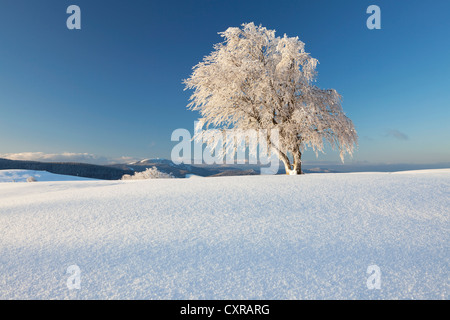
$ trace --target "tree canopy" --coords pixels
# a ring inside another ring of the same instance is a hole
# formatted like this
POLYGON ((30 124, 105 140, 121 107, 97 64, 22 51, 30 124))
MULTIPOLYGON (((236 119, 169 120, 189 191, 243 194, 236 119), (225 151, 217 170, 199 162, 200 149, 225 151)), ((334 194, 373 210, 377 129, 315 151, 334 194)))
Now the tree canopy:
MULTIPOLYGON (((301 154, 308 146, 317 153, 323 152, 326 141, 334 148, 339 150, 342 161, 345 153, 352 154, 357 142, 357 135, 353 123, 345 114, 341 105, 342 98, 334 89, 321 89, 314 85, 317 75, 316 68, 318 61, 305 52, 305 44, 296 37, 275 37, 275 31, 248 22, 240 28, 231 27, 220 34, 224 41, 215 45, 213 52, 194 67, 191 76, 184 81, 186 88, 194 90, 188 108, 198 111, 201 116, 200 121, 208 127, 232 130, 237 132, 250 129, 271 131, 276 128, 279 139, 275 145, 270 138, 270 133, 266 136, 268 145, 272 147, 285 165, 287 173, 296 174, 301 172, 301 154)), ((208 139, 206 143, 215 143, 208 139)))

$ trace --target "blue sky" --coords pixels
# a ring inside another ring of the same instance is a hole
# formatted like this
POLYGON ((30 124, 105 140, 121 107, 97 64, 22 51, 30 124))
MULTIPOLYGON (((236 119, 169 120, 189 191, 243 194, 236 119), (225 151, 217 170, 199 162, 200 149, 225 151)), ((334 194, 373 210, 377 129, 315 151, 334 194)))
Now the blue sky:
MULTIPOLYGON (((62 0, 44 1, 0 0, 0 155, 34 152, 57 155, 62 153, 98 155, 102 159, 168 157, 175 143, 169 140, 174 129, 183 128, 193 131, 193 123, 199 115, 186 109, 190 93, 183 91, 182 79, 188 78, 192 67, 211 51, 213 44, 222 41, 217 32, 251 21, 276 30, 278 35, 298 36, 306 45, 306 50, 320 62, 317 84, 323 88, 335 88, 343 97, 343 108, 354 123, 359 135, 359 148, 350 162, 389 163, 427 163, 450 162, 450 40, 449 1, 389 1, 385 0, 319 1, 205 1, 108 1, 62 0), (66 26, 66 8, 73 3, 81 7, 82 30, 68 30, 66 26), (368 30, 366 8, 372 4, 380 5, 382 30, 368 30)), ((339 161, 338 153, 330 150, 317 159, 312 152, 305 152, 304 160, 339 161)))

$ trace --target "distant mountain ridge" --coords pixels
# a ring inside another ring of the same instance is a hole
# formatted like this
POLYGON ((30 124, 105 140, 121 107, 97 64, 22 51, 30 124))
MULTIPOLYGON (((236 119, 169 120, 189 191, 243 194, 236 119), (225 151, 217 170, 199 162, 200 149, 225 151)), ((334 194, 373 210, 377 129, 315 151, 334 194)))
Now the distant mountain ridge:
MULTIPOLYGON (((261 165, 255 164, 216 164, 212 165, 202 164, 175 164, 170 160, 162 158, 145 159, 129 163, 122 163, 107 165, 97 165, 84 163, 68 162, 43 162, 35 161, 13 160, 0 158, 0 170, 15 169, 45 171, 56 174, 66 175, 105 180, 120 180, 124 174, 132 175, 136 172, 140 172, 144 171, 148 168, 155 167, 160 171, 167 173, 171 173, 177 178, 184 178, 188 175, 207 177, 233 176, 248 175, 256 175, 260 174, 261 165)), ((379 172, 392 172, 410 170, 435 169, 450 168, 450 163, 428 164, 382 164, 378 165, 374 164, 333 164, 327 163, 319 164, 309 163, 303 165, 303 173, 312 173, 379 172)), ((281 163, 277 174, 285 174, 284 167, 281 163)))
POLYGON ((127 164, 97 165, 83 163, 67 162, 43 162, 35 161, 13 160, 0 158, 0 170, 15 169, 46 171, 51 173, 89 178, 108 180, 120 180, 124 174, 132 175, 136 172, 140 172, 144 171, 148 168, 157 167, 159 171, 171 173, 178 178, 185 178, 187 174, 191 174, 204 177, 211 176, 243 175, 250 174, 257 174, 254 170, 225 165, 221 166, 194 165, 182 164, 174 164, 171 160, 163 159, 147 159, 127 164))
MULTIPOLYGON (((158 158, 152 159, 144 159, 136 162, 128 163, 105 165, 98 165, 82 163, 68 162, 47 162, 16 160, 12 160, 0 158, 0 170, 13 169, 18 169, 42 171, 58 174, 106 180, 120 180, 124 174, 132 175, 136 172, 140 172, 144 171, 148 168, 155 167, 160 171, 173 174, 176 178, 184 178, 188 175, 192 175, 206 177, 234 176, 247 175, 256 175, 260 174, 260 166, 249 164, 227 164, 217 165, 195 164, 175 164, 171 160, 158 158)), ((330 170, 319 168, 305 169, 305 173, 322 172, 335 172, 330 170)), ((284 174, 284 168, 280 166, 279 174, 284 174)))
POLYGON ((26 161, 20 160, 12 160, 0 158, 0 170, 13 169, 21 169, 28 170, 45 171, 56 174, 68 175, 89 178, 108 180, 118 180, 125 174, 133 174, 133 170, 125 170, 113 167, 81 163, 51 162, 26 161))
POLYGON ((123 170, 131 170, 136 172, 140 172, 152 167, 156 167, 160 171, 167 173, 171 173, 178 178, 185 178, 187 174, 191 174, 204 177, 220 175, 242 175, 244 171, 248 171, 249 167, 241 168, 237 165, 202 165, 180 164, 176 164, 167 159, 156 158, 154 159, 146 159, 126 164, 114 164, 109 166, 123 170), (229 171, 229 174, 225 173, 229 171))

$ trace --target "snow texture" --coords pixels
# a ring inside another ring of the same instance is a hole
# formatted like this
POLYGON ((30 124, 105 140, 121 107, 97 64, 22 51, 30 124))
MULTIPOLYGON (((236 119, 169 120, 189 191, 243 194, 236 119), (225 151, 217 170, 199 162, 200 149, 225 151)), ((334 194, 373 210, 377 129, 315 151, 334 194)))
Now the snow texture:
POLYGON ((422 172, 332 174, 309 174, 297 176, 248 176, 193 179, 165 179, 134 181, 109 181, 0 183, 0 299, 449 299, 449 245, 450 169, 422 172), (381 289, 368 290, 367 285, 367 268, 375 264, 381 269, 381 289), (69 290, 67 268, 75 264, 80 268, 81 290, 69 290))

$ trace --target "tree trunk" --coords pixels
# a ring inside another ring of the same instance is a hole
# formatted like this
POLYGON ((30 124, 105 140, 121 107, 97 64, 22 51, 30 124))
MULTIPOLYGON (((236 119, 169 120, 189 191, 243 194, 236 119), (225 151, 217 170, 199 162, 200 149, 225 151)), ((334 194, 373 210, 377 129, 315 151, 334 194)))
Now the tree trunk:
POLYGON ((301 169, 301 152, 300 155, 297 159, 295 156, 294 161, 294 166, 293 171, 296 172, 292 174, 298 175, 303 173, 301 169))
POLYGON ((285 171, 287 175, 290 175, 290 173, 292 169, 291 170, 291 165, 288 159, 288 163, 287 163, 283 161, 285 166, 285 171))
POLYGON ((284 163, 285 169, 286 174, 290 174, 291 170, 291 164, 289 159, 287 155, 282 152, 278 150, 277 149, 277 153, 280 160, 284 163))
POLYGON ((280 158, 283 162, 285 166, 285 170, 287 175, 298 175, 303 174, 302 170, 301 169, 301 157, 302 155, 300 151, 298 151, 293 154, 293 165, 287 156, 283 153, 279 153, 280 158))
POLYGON ((296 151, 293 156, 294 158, 294 168, 295 174, 301 174, 303 173, 301 169, 301 163, 302 165, 301 158, 302 154, 300 150, 296 150, 296 151))

